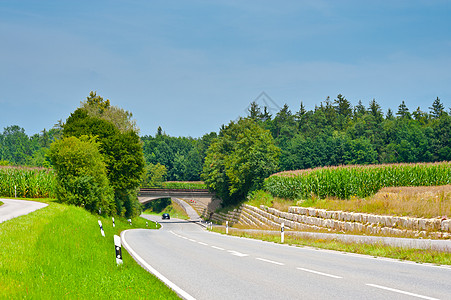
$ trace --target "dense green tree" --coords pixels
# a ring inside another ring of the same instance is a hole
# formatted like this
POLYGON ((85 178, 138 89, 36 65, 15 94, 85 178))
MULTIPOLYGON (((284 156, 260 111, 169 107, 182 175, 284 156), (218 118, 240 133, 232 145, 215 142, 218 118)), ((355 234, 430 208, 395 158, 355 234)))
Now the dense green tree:
POLYGON ((84 105, 72 113, 63 126, 63 133, 64 137, 74 136, 79 137, 83 135, 87 135, 96 136, 101 144, 100 151, 105 158, 108 178, 114 191, 117 213, 128 217, 136 215, 140 213, 140 205, 137 199, 137 190, 141 182, 145 167, 141 141, 136 131, 131 124, 128 126, 119 126, 118 123, 112 123, 101 116, 108 115, 107 111, 112 107, 109 104, 98 97, 89 106, 99 105, 99 109, 95 110, 91 107, 92 111, 104 112, 100 116, 87 110, 84 105))
POLYGON ((375 122, 380 123, 383 121, 383 114, 382 110, 380 106, 376 101, 375 99, 374 99, 370 101, 368 111, 370 115, 372 115, 375 121, 375 122))
POLYGON ((158 164, 160 163, 154 164, 151 163, 146 165, 145 171, 145 175, 143 179, 142 186, 145 187, 160 188, 163 186, 163 182, 166 181, 167 171, 166 167, 164 165, 158 164))
POLYGON ((431 107, 429 107, 430 111, 430 114, 432 118, 439 118, 444 112, 445 114, 445 108, 443 104, 441 102, 438 96, 434 101, 431 107))
POLYGON ((1 144, 0 160, 6 160, 18 165, 23 165, 27 164, 28 159, 32 154, 31 144, 29 137, 25 134, 25 130, 17 125, 5 127, 2 135, 1 144))
POLYGON ((225 205, 232 204, 244 199, 248 192, 256 189, 261 188, 264 179, 277 170, 278 164, 279 148, 276 147, 270 132, 262 128, 253 120, 249 118, 245 118, 231 123, 222 129, 218 137, 209 147, 205 161, 202 176, 203 179, 209 188, 216 192, 223 200, 225 205))
POLYGON ((96 92, 91 91, 85 102, 81 102, 81 108, 87 112, 89 116, 94 117, 100 118, 114 124, 116 128, 120 130, 123 133, 129 131, 133 131, 137 134, 139 134, 139 130, 135 122, 132 118, 132 113, 116 106, 111 106, 109 99, 105 100, 100 96, 97 95, 96 92))
POLYGON ((405 118, 410 119, 411 117, 411 115, 408 108, 407 107, 404 100, 403 100, 401 104, 398 107, 398 112, 395 114, 400 118, 405 118))
POLYGON ((359 100, 357 105, 354 108, 354 119, 357 119, 361 117, 366 113, 366 109, 364 105, 363 105, 361 100, 359 100))

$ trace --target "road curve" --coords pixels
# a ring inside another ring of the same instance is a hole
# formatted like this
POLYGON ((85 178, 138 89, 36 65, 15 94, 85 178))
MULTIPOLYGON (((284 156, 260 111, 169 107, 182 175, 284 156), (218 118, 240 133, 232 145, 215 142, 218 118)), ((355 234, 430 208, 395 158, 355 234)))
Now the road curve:
POLYGON ((378 259, 367 256, 301 247, 289 246, 249 239, 226 236, 205 231, 198 225, 191 222, 176 219, 162 220, 146 215, 149 220, 158 220, 164 227, 159 230, 151 230, 139 229, 126 231, 122 236, 128 248, 155 270, 168 281, 185 292, 184 298, 193 299, 356 299, 451 299, 451 268, 384 259, 378 259))
POLYGON ((19 216, 27 214, 39 209, 47 206, 48 204, 32 201, 22 200, 4 199, 0 199, 4 204, 0 206, 0 223, 19 216))

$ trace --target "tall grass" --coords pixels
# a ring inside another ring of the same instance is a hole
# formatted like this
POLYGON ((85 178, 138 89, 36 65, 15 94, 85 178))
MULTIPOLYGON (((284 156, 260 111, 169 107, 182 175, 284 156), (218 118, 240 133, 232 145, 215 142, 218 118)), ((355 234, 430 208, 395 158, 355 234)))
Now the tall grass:
MULTIPOLYGON (((101 236, 97 217, 91 214, 82 208, 51 203, 48 207, 27 215, 0 224, 0 299, 178 299, 175 293, 168 289, 162 282, 139 266, 125 250, 122 251, 124 264, 118 267, 115 260, 113 236, 124 229, 142 227, 146 228, 145 220, 141 218, 133 219, 132 227, 124 219, 116 218, 116 227, 112 228, 112 220, 108 218, 101 218, 106 237, 101 236)), ((149 222, 154 229, 156 224, 149 222)))
POLYGON ((352 196, 365 197, 372 195, 384 187, 413 186, 429 186, 446 185, 451 183, 451 162, 444 162, 440 163, 418 164, 403 164, 360 166, 346 166, 312 169, 301 171, 278 173, 266 179, 264 185, 266 190, 270 192, 273 196, 290 199, 309 198, 314 195, 320 198, 333 197, 344 199, 348 199, 352 196))
POLYGON ((55 196, 55 175, 52 169, 17 167, 0 167, 0 196, 7 197, 38 198, 47 198, 55 196))

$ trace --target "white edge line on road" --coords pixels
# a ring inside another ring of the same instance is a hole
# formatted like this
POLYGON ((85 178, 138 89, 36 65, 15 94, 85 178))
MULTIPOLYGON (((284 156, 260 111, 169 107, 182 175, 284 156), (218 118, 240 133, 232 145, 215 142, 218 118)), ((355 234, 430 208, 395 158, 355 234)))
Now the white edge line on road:
POLYGON ((373 287, 390 291, 407 295, 419 298, 431 300, 439 300, 439 299, 421 295, 409 292, 396 289, 378 285, 374 284, 367 284, 365 285, 373 287))
POLYGON ((215 246, 210 246, 213 248, 219 250, 225 250, 225 249, 215 246))
POLYGON ((157 277, 162 281, 170 288, 183 298, 189 300, 196 300, 196 299, 183 290, 164 276, 152 267, 143 259, 135 252, 132 249, 128 244, 125 239, 125 235, 128 230, 126 230, 121 233, 122 243, 127 251, 131 254, 134 259, 136 260, 145 268, 151 273, 155 275, 157 277))
POLYGON ((282 263, 266 259, 262 258, 255 258, 258 260, 274 264, 279 265, 284 265, 286 264, 282 263))
POLYGON ((303 268, 299 268, 299 267, 296 269, 300 270, 316 274, 325 276, 338 279, 340 279, 343 277, 338 276, 325 273, 321 272, 308 269, 303 268))

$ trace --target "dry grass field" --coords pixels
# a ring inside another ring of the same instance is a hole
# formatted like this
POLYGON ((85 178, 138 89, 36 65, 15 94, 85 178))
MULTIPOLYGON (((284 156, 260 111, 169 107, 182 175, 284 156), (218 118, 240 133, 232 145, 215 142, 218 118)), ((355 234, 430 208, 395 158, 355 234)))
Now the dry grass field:
MULTIPOLYGON (((305 201, 299 201, 297 205, 304 206, 309 206, 326 209, 369 213, 376 214, 430 218, 439 217, 451 217, 451 185, 443 186, 413 187, 394 187, 384 188, 374 195, 363 199, 354 197, 347 200, 329 198, 323 199, 313 199, 305 201)), ((286 201, 281 201, 275 200, 274 207, 284 208, 285 211, 288 207, 286 201)))

